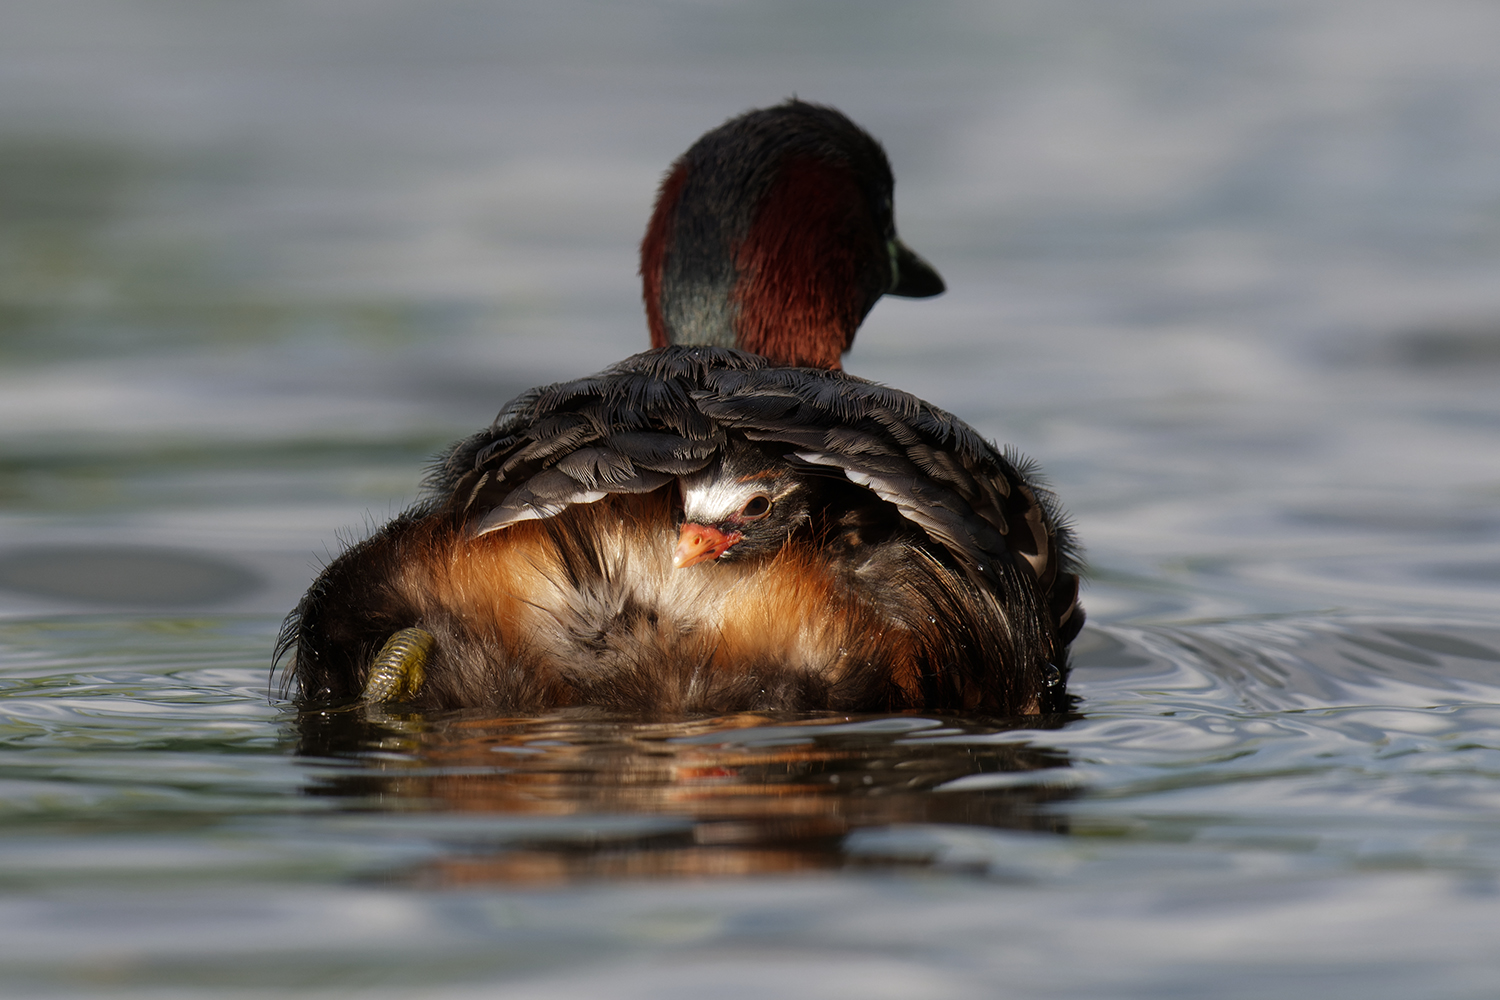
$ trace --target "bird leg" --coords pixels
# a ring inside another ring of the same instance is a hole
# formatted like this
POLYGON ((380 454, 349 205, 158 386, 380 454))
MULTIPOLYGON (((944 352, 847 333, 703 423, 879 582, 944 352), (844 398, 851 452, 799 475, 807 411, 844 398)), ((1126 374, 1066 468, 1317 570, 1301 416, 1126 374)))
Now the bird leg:
POLYGON ((395 701, 408 701, 414 699, 420 691, 425 679, 425 667, 435 641, 434 636, 423 629, 413 627, 398 630, 386 641, 374 659, 368 673, 361 700, 365 705, 378 705, 395 701))

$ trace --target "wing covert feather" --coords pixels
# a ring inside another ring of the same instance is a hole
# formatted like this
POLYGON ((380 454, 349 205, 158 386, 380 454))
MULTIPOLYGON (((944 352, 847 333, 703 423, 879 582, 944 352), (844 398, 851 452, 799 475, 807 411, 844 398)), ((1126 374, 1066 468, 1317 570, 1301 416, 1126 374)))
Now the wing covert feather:
POLYGON ((673 347, 638 354, 596 375, 529 391, 505 407, 488 432, 458 445, 433 474, 434 501, 456 504, 465 520, 487 532, 528 517, 549 517, 572 504, 591 502, 609 494, 650 490, 707 467, 731 436, 786 446, 788 455, 835 469, 891 504, 970 570, 993 582, 997 564, 1025 565, 1043 585, 1076 586, 1077 552, 1054 500, 1026 463, 997 450, 965 423, 907 393, 833 370, 770 368, 764 359, 725 348, 673 347))

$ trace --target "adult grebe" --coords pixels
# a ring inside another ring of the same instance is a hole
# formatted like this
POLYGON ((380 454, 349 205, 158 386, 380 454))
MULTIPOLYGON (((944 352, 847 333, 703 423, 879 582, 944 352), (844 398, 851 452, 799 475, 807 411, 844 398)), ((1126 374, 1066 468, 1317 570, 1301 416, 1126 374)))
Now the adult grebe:
POLYGON ((1023 460, 1001 454, 960 420, 914 397, 836 370, 860 323, 881 294, 931 295, 944 290, 940 277, 895 236, 890 168, 878 143, 836 110, 796 101, 738 116, 698 140, 663 181, 641 250, 641 274, 654 348, 587 378, 531 390, 508 405, 491 427, 454 446, 433 471, 425 500, 331 562, 287 621, 281 643, 304 703, 403 701, 417 708, 489 707, 513 712, 586 704, 660 713, 796 710, 964 709, 1014 716, 1063 710, 1067 647, 1082 625, 1076 547, 1052 497, 1023 460))

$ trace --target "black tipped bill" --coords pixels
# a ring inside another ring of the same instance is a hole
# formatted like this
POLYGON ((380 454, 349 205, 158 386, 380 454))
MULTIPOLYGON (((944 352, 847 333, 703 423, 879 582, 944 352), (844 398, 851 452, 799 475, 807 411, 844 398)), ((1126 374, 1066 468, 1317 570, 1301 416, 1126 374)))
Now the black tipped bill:
POLYGON ((942 278, 929 263, 896 238, 891 240, 892 283, 887 293, 895 296, 919 298, 935 296, 945 291, 946 287, 942 278))

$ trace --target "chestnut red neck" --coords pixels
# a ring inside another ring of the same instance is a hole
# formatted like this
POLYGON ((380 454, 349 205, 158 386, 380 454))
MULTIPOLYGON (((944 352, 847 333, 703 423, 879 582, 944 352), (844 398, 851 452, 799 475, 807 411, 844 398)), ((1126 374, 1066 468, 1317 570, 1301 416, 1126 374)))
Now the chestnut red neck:
POLYGON ((664 180, 640 251, 643 290, 653 346, 696 344, 739 347, 785 365, 837 368, 860 323, 882 294, 929 295, 943 290, 940 277, 896 239, 891 206, 892 176, 880 145, 838 111, 793 100, 777 107, 747 113, 704 135, 675 164, 664 180))

